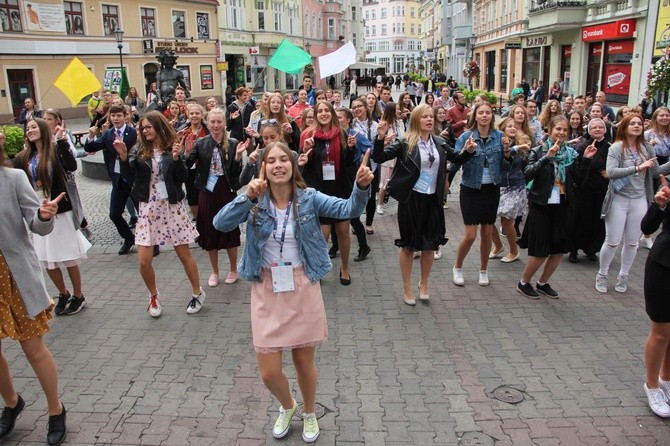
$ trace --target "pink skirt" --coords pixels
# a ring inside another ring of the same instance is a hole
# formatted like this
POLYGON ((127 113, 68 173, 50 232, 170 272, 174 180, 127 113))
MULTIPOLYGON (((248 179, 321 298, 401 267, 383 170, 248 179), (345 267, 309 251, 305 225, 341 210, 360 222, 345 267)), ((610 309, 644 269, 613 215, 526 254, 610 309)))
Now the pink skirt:
POLYGON ((251 290, 251 317, 253 344, 257 353, 271 353, 293 348, 312 347, 326 340, 328 334, 325 309, 321 291, 320 283, 312 284, 306 276, 302 267, 298 267, 293 269, 295 285, 294 292, 273 293, 270 269, 263 269, 262 282, 253 282, 251 290))

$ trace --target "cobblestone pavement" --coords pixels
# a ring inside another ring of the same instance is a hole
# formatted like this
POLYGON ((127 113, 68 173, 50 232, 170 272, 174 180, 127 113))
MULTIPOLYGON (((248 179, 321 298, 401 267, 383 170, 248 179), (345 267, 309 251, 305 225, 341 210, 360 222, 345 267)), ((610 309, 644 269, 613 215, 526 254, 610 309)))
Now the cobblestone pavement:
MULTIPOLYGON (((342 287, 337 279, 339 256, 322 284, 329 324, 329 340, 316 352, 320 376, 317 401, 325 407, 318 444, 357 445, 633 445, 670 444, 670 422, 651 415, 642 387, 644 377, 643 348, 649 325, 643 306, 642 273, 647 251, 641 250, 632 271, 630 292, 600 295, 592 288, 597 265, 584 260, 576 265, 564 262, 551 280, 561 299, 528 300, 513 289, 526 261, 509 264, 490 261, 491 286, 477 286, 478 253, 475 248, 466 259, 464 288, 451 284, 451 271, 462 226, 457 204, 446 212, 449 242, 432 270, 430 303, 409 307, 402 302, 395 239, 397 231, 393 210, 375 218, 375 234, 369 237, 372 253, 367 261, 351 264, 352 286, 342 287), (517 404, 495 400, 494 393, 513 398, 517 393, 498 389, 503 385, 518 390, 523 400, 517 404)), ((174 252, 163 252, 154 262, 164 302, 163 316, 156 321, 146 314, 147 294, 137 271, 137 255, 117 256, 119 239, 107 218, 108 184, 79 177, 79 185, 95 236, 90 258, 82 266, 88 308, 76 316, 55 318, 46 340, 59 365, 61 397, 68 410, 69 445, 226 445, 303 444, 297 418, 285 440, 275 441, 270 433, 278 407, 259 378, 250 335, 248 282, 210 288, 202 312, 188 317, 185 310, 190 289, 174 252)), ((43 445, 47 421, 45 399, 16 342, 2 342, 10 362, 15 384, 28 404, 5 445, 43 445)), ((192 249, 204 281, 209 274, 207 257, 198 249, 192 249)), ((302 400, 287 356, 287 373, 298 401, 302 400)), ((228 268, 226 256, 222 255, 222 269, 228 268)), ((418 282, 418 259, 413 278, 418 282)))

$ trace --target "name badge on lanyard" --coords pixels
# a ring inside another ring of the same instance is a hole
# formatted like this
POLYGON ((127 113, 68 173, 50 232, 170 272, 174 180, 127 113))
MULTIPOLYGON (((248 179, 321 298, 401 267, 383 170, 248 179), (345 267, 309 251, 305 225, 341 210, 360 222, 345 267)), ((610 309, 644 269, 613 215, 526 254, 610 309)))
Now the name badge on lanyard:
POLYGON ((290 216, 292 200, 289 200, 283 224, 280 240, 276 239, 277 231, 277 224, 276 211, 274 221, 273 238, 278 242, 280 247, 279 254, 279 260, 272 263, 271 268, 272 283, 273 287, 273 292, 277 293, 286 292, 290 292, 295 290, 295 286, 293 273, 293 269, 290 262, 283 262, 283 249, 288 221, 290 216))
POLYGON ((560 204, 560 189, 559 184, 556 184, 559 178, 558 175, 558 167, 555 163, 554 165, 555 179, 555 183, 553 186, 550 197, 549 198, 547 204, 560 204))
POLYGON ((433 175, 426 171, 422 171, 419 178, 414 186, 414 190, 420 193, 427 194, 430 187, 433 181, 433 175))
POLYGON ((216 175, 212 173, 209 173, 206 185, 206 190, 213 193, 218 180, 219 176, 216 175))
POLYGON ((325 145, 326 149, 326 161, 325 159, 322 165, 323 180, 328 181, 335 180, 335 167, 334 162, 330 160, 330 143, 327 141, 325 145))

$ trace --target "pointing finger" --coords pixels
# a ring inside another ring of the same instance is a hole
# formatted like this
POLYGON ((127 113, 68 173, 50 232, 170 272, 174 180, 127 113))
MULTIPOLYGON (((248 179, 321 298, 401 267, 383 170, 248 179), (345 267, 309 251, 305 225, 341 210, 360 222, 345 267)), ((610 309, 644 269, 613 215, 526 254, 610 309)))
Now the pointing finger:
POLYGON ((666 179, 665 175, 661 175, 660 178, 661 182, 663 186, 663 188, 667 189, 668 187, 667 179, 666 179))
POLYGON ((261 181, 261 182, 265 180, 265 162, 262 162, 261 167, 260 173, 259 174, 259 178, 261 181))
POLYGON ((52 203, 57 204, 66 196, 66 194, 65 192, 61 192, 53 201, 52 199, 52 203))
POLYGON ((369 161, 370 153, 370 151, 371 150, 367 149, 363 158, 361 162, 361 166, 367 166, 367 165, 369 161))
POLYGON ((303 154, 307 157, 311 154, 311 153, 313 150, 314 149, 309 149, 308 151, 303 154))

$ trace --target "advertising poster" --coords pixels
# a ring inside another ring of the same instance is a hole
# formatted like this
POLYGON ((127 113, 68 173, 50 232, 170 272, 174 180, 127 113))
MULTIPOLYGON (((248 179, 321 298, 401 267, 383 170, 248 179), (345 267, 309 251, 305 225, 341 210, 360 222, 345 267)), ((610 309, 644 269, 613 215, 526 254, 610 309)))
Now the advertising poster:
POLYGON ((670 47, 670 4, 669 0, 660 0, 659 8, 656 26, 656 31, 653 56, 656 57, 664 56, 666 48, 670 47))
POLYGON ((183 72, 184 80, 186 84, 189 91, 193 90, 192 89, 191 85, 190 72, 190 66, 186 65, 177 65, 176 68, 183 72))
POLYGON ((196 19, 197 31, 198 39, 210 39, 209 26, 209 14, 197 12, 196 15, 196 19))
POLYGON ((173 34, 175 38, 185 38, 186 36, 185 15, 185 11, 172 11, 173 34))
POLYGON ((35 31, 54 32, 58 32, 62 33, 66 32, 65 18, 63 4, 47 4, 31 2, 24 2, 24 8, 26 20, 26 26, 27 30, 35 31))
POLYGON ((629 93, 631 70, 632 64, 606 64, 603 82, 604 86, 603 91, 609 95, 628 95, 629 93))
POLYGON ((200 65, 200 74, 201 90, 213 90, 214 88, 213 73, 213 69, 212 65, 200 65))

